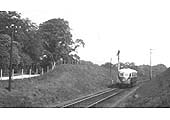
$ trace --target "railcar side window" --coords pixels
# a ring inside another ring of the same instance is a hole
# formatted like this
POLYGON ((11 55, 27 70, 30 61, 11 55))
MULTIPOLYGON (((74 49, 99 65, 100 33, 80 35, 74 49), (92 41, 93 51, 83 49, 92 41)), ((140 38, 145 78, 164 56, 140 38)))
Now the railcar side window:
POLYGON ((134 77, 137 77, 137 73, 132 73, 133 78, 134 77))

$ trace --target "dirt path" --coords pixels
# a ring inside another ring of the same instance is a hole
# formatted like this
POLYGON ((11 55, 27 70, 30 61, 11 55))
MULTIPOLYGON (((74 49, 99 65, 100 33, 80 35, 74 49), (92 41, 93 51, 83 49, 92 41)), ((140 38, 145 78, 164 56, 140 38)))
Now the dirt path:
POLYGON ((140 86, 138 86, 132 90, 125 95, 113 104, 111 107, 115 108, 116 107, 125 107, 123 106, 122 105, 123 101, 125 101, 127 97, 128 97, 134 93, 140 86))
MULTIPOLYGON (((32 75, 24 74, 26 75, 21 75, 13 76, 12 78, 13 80, 18 79, 29 78, 39 76, 41 74, 36 74, 32 75)), ((0 80, 9 80, 9 77, 1 77, 0 80)))

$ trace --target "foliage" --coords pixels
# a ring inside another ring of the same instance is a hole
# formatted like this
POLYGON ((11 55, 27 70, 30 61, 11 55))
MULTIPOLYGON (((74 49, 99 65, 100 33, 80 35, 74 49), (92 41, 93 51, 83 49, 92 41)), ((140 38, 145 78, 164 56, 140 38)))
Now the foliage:
MULTIPOLYGON (((124 68, 129 68, 137 70, 137 65, 136 67, 135 63, 131 62, 133 63, 128 62, 124 63, 120 62, 120 65, 121 69, 124 68)), ((110 69, 110 66, 113 70, 117 71, 118 67, 117 69, 117 64, 113 64, 109 62, 105 62, 107 63, 100 65, 103 67, 110 69)))
MULTIPOLYGON (((139 76, 147 78, 149 78, 150 74, 150 66, 148 65, 141 65, 137 67, 137 70, 139 74, 139 76)), ((155 76, 158 75, 166 70, 168 68, 166 66, 162 64, 157 64, 159 65, 152 66, 152 73, 153 77, 157 77, 155 76)))
MULTIPOLYGON (((121 68, 130 68, 138 71, 138 80, 145 80, 150 78, 150 66, 148 65, 140 65, 138 66, 134 64, 136 63, 125 62, 127 63, 120 63, 121 68)), ((162 64, 157 64, 159 65, 152 66, 152 77, 155 77, 166 70, 167 68, 166 66, 162 64)), ((101 66, 106 68, 109 69, 110 69, 110 66, 112 70, 117 71, 117 64, 111 64, 110 62, 106 62, 106 63, 101 65, 101 66)))
POLYGON ((7 64, 9 61, 9 56, 8 49, 10 48, 8 48, 10 41, 11 38, 9 38, 11 37, 5 34, 0 34, 0 63, 1 67, 3 64, 7 64))
MULTIPOLYGON (((135 98, 131 99, 131 97, 126 103, 126 107, 170 107, 170 84, 169 80, 170 76, 170 67, 163 72, 158 75, 151 80, 147 82, 145 82, 138 90, 137 88, 136 94, 140 97, 133 99, 135 98)), ((157 68, 165 67, 164 65, 160 64, 156 66, 158 67, 157 68)))
POLYGON ((13 83, 12 91, 8 92, 5 88, 6 84, 8 84, 8 81, 0 81, 0 107, 50 107, 50 105, 55 105, 62 102, 73 99, 83 96, 106 89, 107 89, 108 84, 110 84, 110 82, 109 71, 100 67, 96 65, 88 64, 90 65, 59 65, 52 71, 39 77, 31 78, 29 78, 25 80, 16 80, 13 83))
POLYGON ((40 24, 38 32, 39 32, 41 37, 43 41, 43 45, 45 50, 49 52, 50 52, 53 57, 54 60, 57 61, 61 59, 61 58, 66 61, 68 62, 72 60, 79 59, 79 58, 76 54, 72 54, 70 53, 76 50, 76 49, 82 45, 83 47, 85 44, 82 39, 78 39, 74 42, 72 38, 71 29, 69 26, 69 23, 63 19, 57 18, 59 19, 51 19, 41 24, 40 24))
MULTIPOLYGON (((20 64, 21 61, 22 63, 22 59, 27 59, 27 57, 25 58, 21 58, 28 55, 32 58, 34 59, 37 53, 38 53, 37 50, 38 49, 37 44, 40 42, 36 41, 35 37, 34 38, 35 34, 33 34, 35 31, 36 26, 32 23, 31 22, 30 20, 26 19, 21 19, 21 14, 14 11, 0 11, 0 25, 1 33, 6 34, 10 36, 12 36, 12 31, 14 34, 14 38, 13 38, 14 43, 13 52, 13 64, 20 64), (13 25, 14 25, 14 27, 10 26, 13 25), (21 55, 24 54, 26 55, 21 55), (36 42, 36 45, 35 43, 36 42), (15 44, 16 43, 18 44, 15 44), (33 53, 35 54, 32 54, 33 53)), ((8 52, 9 54, 9 49, 8 52)), ((30 60, 25 60, 28 61, 30 60)))
POLYGON ((112 63, 108 62, 106 62, 106 63, 101 65, 101 67, 107 68, 108 69, 112 68, 113 70, 114 66, 112 63))
POLYGON ((12 37, 12 32, 13 34, 13 65, 22 65, 22 66, 34 64, 40 64, 45 67, 47 65, 51 64, 51 62, 56 62, 61 59, 67 61, 67 62, 76 61, 80 60, 80 58, 77 54, 77 49, 81 46, 85 47, 84 46, 85 44, 82 39, 78 39, 75 41, 73 41, 70 27, 68 21, 59 18, 57 19, 51 19, 44 22, 38 26, 30 20, 27 18, 23 18, 21 17, 21 13, 19 13, 15 11, 0 11, 0 64, 9 64, 9 62, 10 42, 12 37), (44 54, 48 58, 44 58, 43 57, 44 54), (43 59, 41 61, 40 58, 43 58, 43 59))

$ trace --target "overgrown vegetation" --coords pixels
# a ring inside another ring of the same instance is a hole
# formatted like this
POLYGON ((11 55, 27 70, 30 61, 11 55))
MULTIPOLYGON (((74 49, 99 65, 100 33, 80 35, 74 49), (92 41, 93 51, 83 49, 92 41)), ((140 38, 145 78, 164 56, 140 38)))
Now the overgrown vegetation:
MULTIPOLYGON (((140 87, 131 97, 124 102, 122 103, 123 107, 170 107, 170 68, 166 69, 168 68, 166 66, 162 64, 157 64, 159 65, 152 66, 152 72, 153 78, 152 80, 147 82, 140 87)), ((150 78, 150 66, 148 65, 143 65, 137 66, 133 63, 121 63, 121 66, 123 66, 123 68, 127 68, 126 67, 134 69, 138 71, 138 80, 142 81, 143 80, 149 80, 150 78)), ((114 65, 109 63, 106 63, 101 66, 104 67, 108 69, 112 68, 112 71, 117 71, 117 64, 114 65)))
POLYGON ((155 78, 148 82, 143 85, 142 86, 142 87, 137 90, 136 93, 139 97, 135 98, 133 97, 128 100, 125 107, 170 107, 170 68, 167 69, 167 70, 160 74, 155 77, 155 78))
POLYGON ((63 61, 67 62, 74 61, 79 61, 80 57, 77 55, 76 51, 78 47, 83 46, 83 48, 85 44, 82 39, 73 40, 72 38, 71 29, 69 26, 69 22, 65 20, 60 18, 56 18, 48 20, 40 24, 39 26, 37 25, 27 18, 22 18, 21 13, 19 13, 15 11, 0 11, 0 68, 3 69, 8 70, 9 61, 10 43, 10 42, 13 37, 13 68, 17 69, 25 67, 39 66, 44 67, 53 63, 53 64, 58 61, 63 61), (46 56, 45 58, 43 57, 46 56))
POLYGON ((7 86, 8 82, 9 81, 0 81, 0 107, 45 107, 54 104, 56 104, 69 100, 101 90, 107 88, 111 83, 111 79, 109 75, 109 70, 106 69, 92 63, 87 62, 83 61, 82 64, 76 65, 66 64, 68 65, 58 65, 54 70, 39 77, 35 78, 20 80, 15 80, 12 84, 12 91, 10 92, 7 91, 4 86, 7 86))

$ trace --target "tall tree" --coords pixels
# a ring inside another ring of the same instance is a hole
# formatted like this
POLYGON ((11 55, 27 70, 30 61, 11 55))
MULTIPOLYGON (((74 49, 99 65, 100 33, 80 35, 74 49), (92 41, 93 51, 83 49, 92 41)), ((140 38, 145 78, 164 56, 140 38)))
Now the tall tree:
MULTIPOLYGON (((40 56, 42 47, 41 42, 37 33, 38 26, 34 23, 33 23, 27 18, 25 19, 21 18, 21 14, 16 12, 17 11, 0 11, 0 33, 7 34, 10 36, 12 36, 12 33, 14 30, 10 28, 11 24, 13 24, 18 27, 15 28, 14 40, 15 41, 19 43, 18 49, 14 48, 13 50, 15 51, 14 53, 18 52, 20 54, 16 55, 22 59, 21 60, 20 62, 27 63, 31 64, 34 61, 38 61, 39 57, 40 56), (23 58, 24 57, 26 58, 23 58)), ((17 64, 18 64, 18 62, 14 62, 17 64)), ((17 56, 15 55, 14 55, 15 58, 17 56)))
POLYGON ((71 54, 71 52, 76 50, 76 48, 78 48, 81 44, 85 45, 84 44, 83 40, 79 39, 75 42, 73 41, 71 32, 71 28, 69 27, 69 23, 63 19, 57 18, 59 19, 51 19, 41 24, 40 23, 39 29, 39 33, 40 33, 43 40, 44 46, 44 48, 52 54, 54 60, 56 61, 61 59, 61 58, 67 61, 71 60, 69 59, 79 58, 78 56, 71 54))
POLYGON ((0 34, 0 62, 1 66, 5 64, 8 64, 9 62, 9 57, 8 48, 10 47, 8 47, 10 43, 10 38, 11 40, 10 36, 9 36, 5 34, 0 34))

